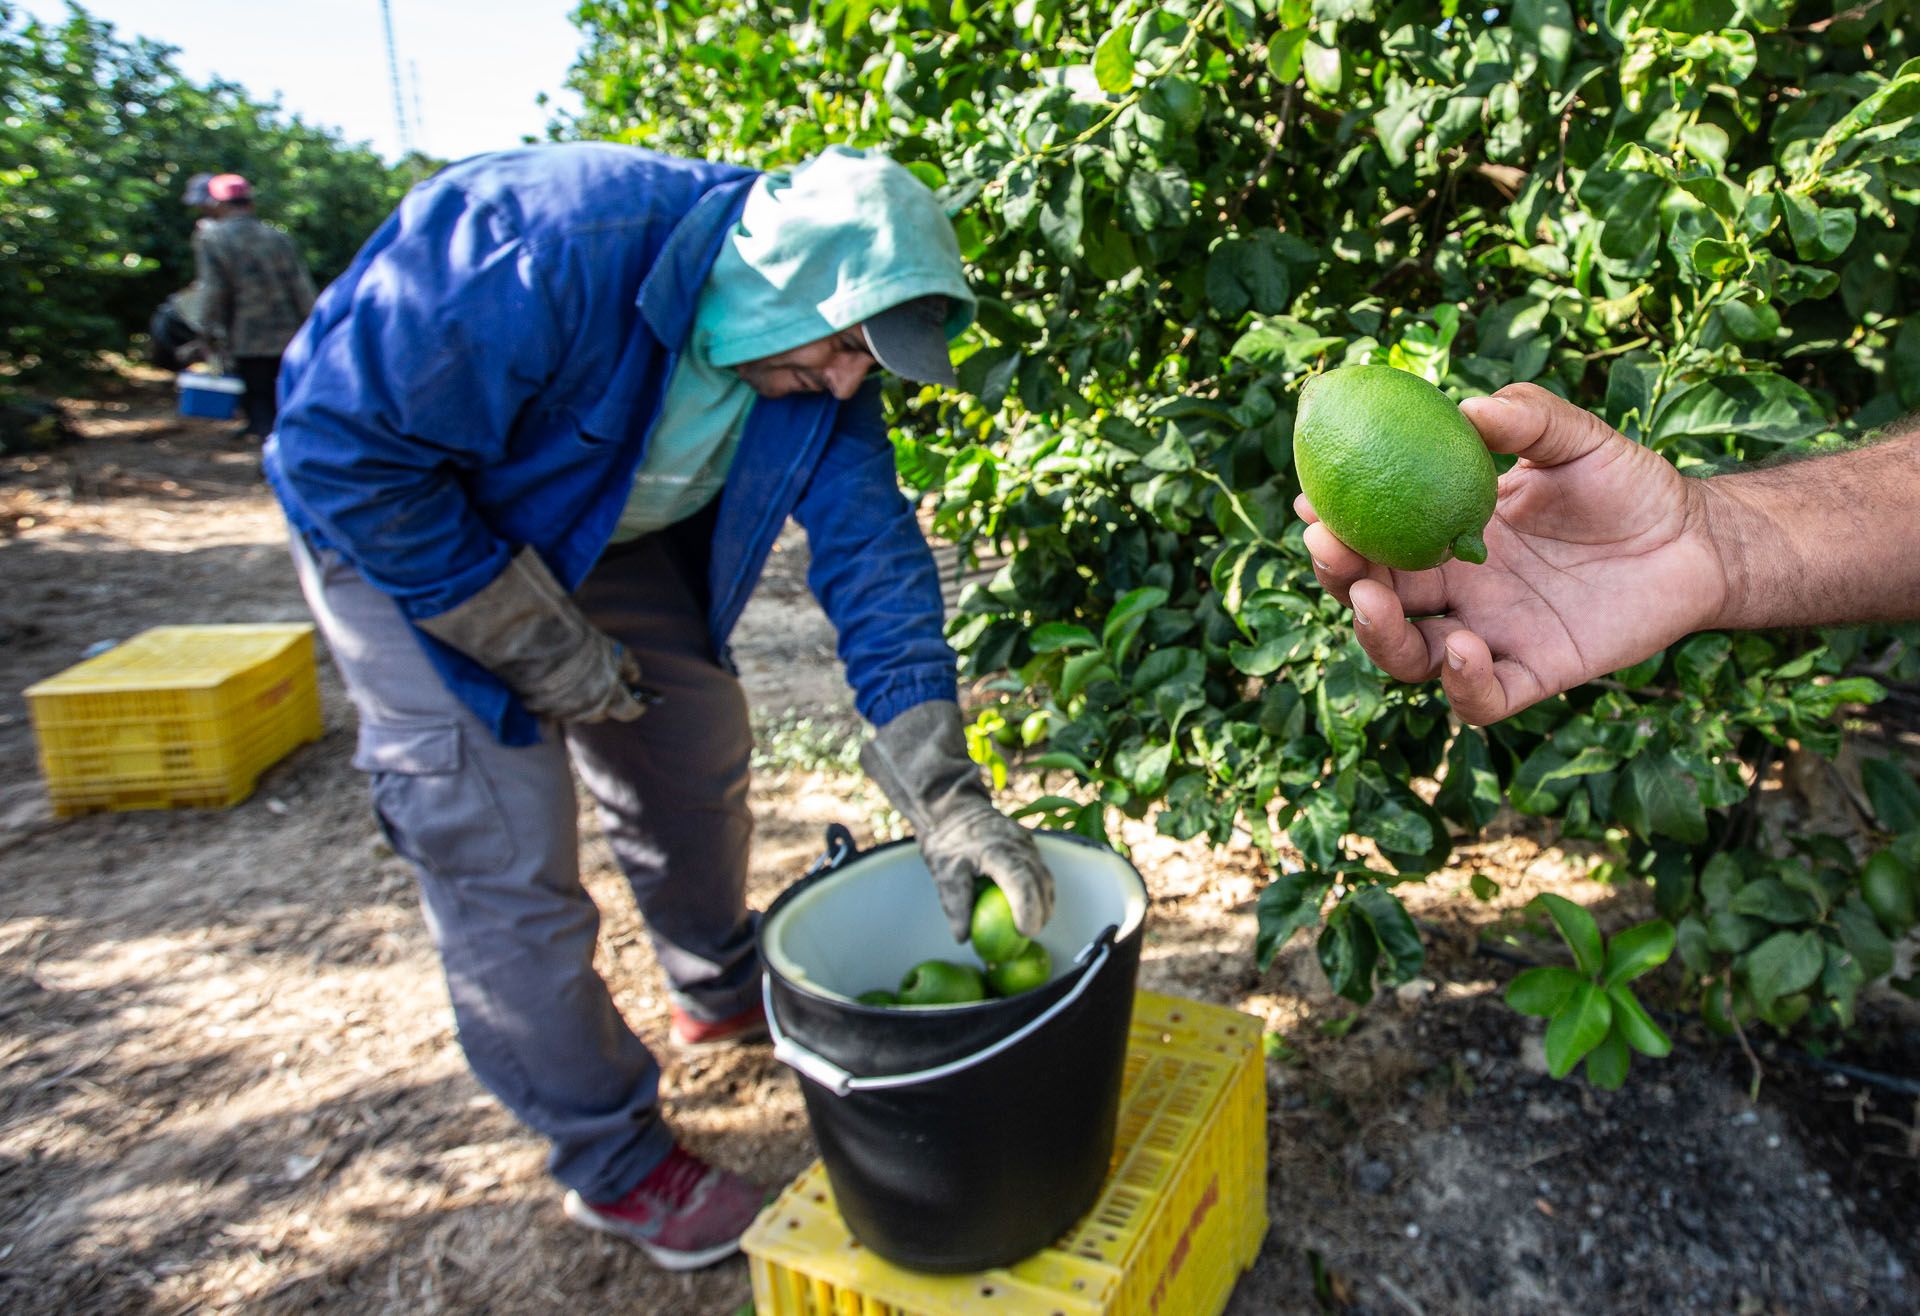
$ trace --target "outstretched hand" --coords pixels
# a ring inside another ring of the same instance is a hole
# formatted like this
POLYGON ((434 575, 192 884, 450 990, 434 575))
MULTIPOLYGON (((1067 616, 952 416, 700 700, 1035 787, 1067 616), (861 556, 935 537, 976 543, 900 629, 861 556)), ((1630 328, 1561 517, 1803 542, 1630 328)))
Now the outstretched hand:
POLYGON ((1687 633, 1711 624, 1728 596, 1727 575, 1708 533, 1699 482, 1687 480, 1659 455, 1632 442, 1590 414, 1533 384, 1518 384, 1461 406, 1490 450, 1520 458, 1499 481, 1497 506, 1485 533, 1489 559, 1481 566, 1454 560, 1418 573, 1394 571, 1357 555, 1319 523, 1303 495, 1295 507, 1310 522, 1305 538, 1320 583, 1354 611, 1356 637, 1373 662, 1395 678, 1413 683, 1438 676, 1457 714, 1472 724, 1492 723, 1565 689, 1636 663, 1687 633))

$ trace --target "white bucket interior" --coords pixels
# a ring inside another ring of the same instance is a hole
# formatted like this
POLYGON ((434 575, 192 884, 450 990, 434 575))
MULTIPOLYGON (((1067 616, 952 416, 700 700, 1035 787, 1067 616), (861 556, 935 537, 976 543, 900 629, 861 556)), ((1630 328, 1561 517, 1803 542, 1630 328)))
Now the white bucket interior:
MULTIPOLYGON (((789 901, 765 930, 763 945, 769 966, 788 980, 826 994, 849 998, 874 989, 894 991, 909 968, 931 958, 978 965, 970 945, 954 942, 927 869, 916 845, 902 845, 854 858, 789 901)), ((1070 968, 1082 951, 1108 926, 1117 926, 1120 938, 1132 932, 1145 916, 1148 895, 1136 870, 1115 852, 1040 833, 1034 837, 1056 884, 1054 913, 1037 939, 1049 951, 1056 976, 1070 968)))

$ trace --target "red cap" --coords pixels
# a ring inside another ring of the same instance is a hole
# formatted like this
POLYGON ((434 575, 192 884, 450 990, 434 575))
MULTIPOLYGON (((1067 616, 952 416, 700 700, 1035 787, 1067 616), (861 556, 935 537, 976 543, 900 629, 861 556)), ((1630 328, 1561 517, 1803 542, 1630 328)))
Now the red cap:
POLYGON ((219 174, 208 180, 206 187, 209 195, 216 202, 227 202, 252 199, 252 191, 250 183, 242 176, 235 174, 219 174))

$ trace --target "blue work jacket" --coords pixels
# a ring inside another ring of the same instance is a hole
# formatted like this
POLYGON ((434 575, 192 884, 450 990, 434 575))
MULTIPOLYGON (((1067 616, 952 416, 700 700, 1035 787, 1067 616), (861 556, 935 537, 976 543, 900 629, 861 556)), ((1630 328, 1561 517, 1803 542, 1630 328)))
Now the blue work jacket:
MULTIPOLYGON (((567 589, 576 588, 609 542, 692 322, 697 297, 757 174, 606 143, 530 147, 464 160, 415 188, 320 299, 283 359, 279 424, 265 451, 265 472, 297 533, 340 553, 414 621, 450 610, 493 581, 519 546, 532 545, 567 589)), ((826 394, 755 400, 719 503, 711 551, 709 629, 719 655, 789 515, 805 527, 812 555, 808 582, 832 622, 859 713, 877 725, 928 699, 954 697, 956 659, 942 636, 942 602, 932 556, 898 484, 875 385, 844 404, 826 394)), ((416 628, 416 633, 446 684, 508 745, 537 742, 538 722, 493 674, 416 628)))

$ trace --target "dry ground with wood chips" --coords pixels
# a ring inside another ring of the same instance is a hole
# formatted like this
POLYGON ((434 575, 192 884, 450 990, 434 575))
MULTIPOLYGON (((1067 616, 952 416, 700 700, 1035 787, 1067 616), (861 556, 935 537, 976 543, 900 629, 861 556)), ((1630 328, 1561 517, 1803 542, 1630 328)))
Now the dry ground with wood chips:
MULTIPOLYGON (((231 810, 51 818, 41 797, 22 688, 74 662, 89 645, 165 622, 294 620, 305 616, 254 451, 210 424, 175 420, 161 379, 146 375, 72 405, 86 440, 61 452, 0 459, 0 1240, 0 1308, 11 1311, 414 1311, 734 1313, 751 1297, 740 1260, 691 1276, 663 1276, 627 1247, 565 1223, 537 1144, 465 1072, 408 871, 379 841, 350 761, 353 717, 333 668, 321 661, 328 734, 270 772, 251 799, 231 810)), ((1744 1059, 1684 1028, 1676 1055, 1612 1095, 1546 1079, 1536 1029, 1496 1001, 1511 967, 1475 949, 1541 889, 1572 895, 1613 927, 1641 914, 1638 893, 1587 881, 1588 858, 1511 827, 1410 896, 1431 934, 1428 977, 1361 1012, 1332 999, 1303 943, 1260 974, 1251 961, 1257 859, 1128 831, 1155 899, 1142 986, 1228 1004, 1261 1016, 1280 1044, 1269 1066, 1271 1231, 1230 1312, 1912 1312, 1920 1308, 1920 1103, 1773 1056, 1755 1104, 1744 1059), (1491 904, 1466 894, 1476 870, 1504 888, 1491 904)), ((837 753, 856 727, 825 623, 803 588, 804 542, 783 540, 736 645, 763 740, 751 900, 762 907, 806 865, 830 821, 870 836, 883 804, 837 753)), ((672 1120, 700 1153, 775 1185, 813 1156, 795 1082, 760 1048, 689 1062, 663 1051, 672 1120)), ((586 877, 604 912, 600 959, 626 1017, 651 1043, 665 1041, 666 999, 631 901, 583 809, 586 877)), ((1920 1073, 1920 1026, 1909 1008, 1882 1005, 1861 1063, 1920 1073)), ((1816 827, 1840 817, 1819 769, 1778 782, 1778 807, 1816 827)))

